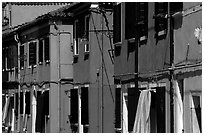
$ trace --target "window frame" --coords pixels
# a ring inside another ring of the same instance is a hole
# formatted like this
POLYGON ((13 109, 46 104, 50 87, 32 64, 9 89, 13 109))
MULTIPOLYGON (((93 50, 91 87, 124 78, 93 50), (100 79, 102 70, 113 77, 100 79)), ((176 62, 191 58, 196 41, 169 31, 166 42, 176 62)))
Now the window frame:
POLYGON ((25 47, 26 43, 22 44, 20 46, 20 69, 23 70, 25 66, 25 47), (23 54, 21 54, 21 46, 23 49, 23 54), (22 57, 23 57, 23 58, 22 59, 22 57))

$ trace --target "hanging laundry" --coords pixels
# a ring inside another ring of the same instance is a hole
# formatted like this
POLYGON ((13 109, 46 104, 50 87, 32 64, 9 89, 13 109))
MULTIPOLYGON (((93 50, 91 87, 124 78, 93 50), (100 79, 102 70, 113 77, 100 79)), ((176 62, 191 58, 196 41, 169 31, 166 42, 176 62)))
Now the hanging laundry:
POLYGON ((181 91, 178 84, 178 81, 174 81, 174 88, 175 92, 174 97, 174 115, 175 127, 175 131, 173 132, 178 133, 182 133, 183 131, 183 104, 180 91, 181 91))
POLYGON ((35 133, 35 129, 36 115, 36 110, 37 100, 36 102, 37 98, 36 100, 37 96, 37 91, 34 85, 33 87, 32 100, 32 133, 35 133))
POLYGON ((122 131, 123 129, 122 133, 128 133, 128 111, 126 101, 123 93, 123 103, 122 101, 123 105, 123 117, 122 115, 123 119, 122 122, 123 120, 123 126, 122 131))
POLYGON ((151 97, 151 92, 148 90, 143 90, 140 95, 137 108, 136 114, 135 121, 133 129, 133 133, 150 133, 150 113, 151 97))
POLYGON ((7 98, 6 96, 6 102, 3 110, 2 119, 2 123, 4 123, 7 116, 9 105, 10 99, 9 95, 7 98))

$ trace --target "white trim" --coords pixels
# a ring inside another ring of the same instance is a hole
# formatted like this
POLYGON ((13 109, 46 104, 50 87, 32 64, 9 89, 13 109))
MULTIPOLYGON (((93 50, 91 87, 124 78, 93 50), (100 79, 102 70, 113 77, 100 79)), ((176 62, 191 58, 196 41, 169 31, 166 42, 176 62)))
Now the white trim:
POLYGON ((79 88, 79 86, 75 86, 72 88, 77 89, 79 88))
POLYGON ((117 88, 121 88, 121 84, 117 84, 116 87, 117 88))
POLYGON ((89 87, 89 84, 85 84, 84 87, 89 87))
POLYGON ((158 32, 158 36, 161 36, 166 34, 166 30, 162 30, 158 32))
POLYGON ((135 88, 135 84, 130 84, 130 88, 135 88))

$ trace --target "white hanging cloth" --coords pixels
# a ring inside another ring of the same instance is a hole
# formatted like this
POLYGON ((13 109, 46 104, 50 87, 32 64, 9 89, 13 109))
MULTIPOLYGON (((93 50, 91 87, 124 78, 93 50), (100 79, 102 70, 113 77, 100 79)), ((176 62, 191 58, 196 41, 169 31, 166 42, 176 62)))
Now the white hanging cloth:
POLYGON ((15 128, 15 111, 13 107, 12 109, 12 116, 11 127, 11 131, 14 132, 15 128))
POLYGON ((133 129, 133 133, 150 133, 150 114, 151 98, 151 92, 148 90, 142 90, 139 99, 136 113, 134 126, 133 129))
POLYGON ((123 117, 122 115, 123 121, 123 126, 122 131, 123 129, 122 133, 128 133, 128 112, 126 103, 125 98, 123 93, 123 102, 122 100, 123 106, 123 117))
POLYGON ((2 123, 4 123, 8 113, 8 110, 10 101, 10 97, 9 95, 6 99, 6 101, 3 111, 2 119, 2 123))
POLYGON ((177 81, 174 81, 174 92, 175 90, 174 95, 174 115, 175 127, 175 131, 173 132, 178 133, 182 133, 183 131, 183 104, 182 100, 179 86, 177 81))
POLYGON ((35 86, 33 86, 33 90, 32 101, 32 133, 35 133, 35 129, 36 117, 36 111, 37 101, 36 97, 37 99, 37 92, 35 86))
POLYGON ((191 120, 192 133, 200 133, 200 130, 198 121, 196 112, 194 103, 192 95, 191 96, 191 114, 192 122, 191 120))

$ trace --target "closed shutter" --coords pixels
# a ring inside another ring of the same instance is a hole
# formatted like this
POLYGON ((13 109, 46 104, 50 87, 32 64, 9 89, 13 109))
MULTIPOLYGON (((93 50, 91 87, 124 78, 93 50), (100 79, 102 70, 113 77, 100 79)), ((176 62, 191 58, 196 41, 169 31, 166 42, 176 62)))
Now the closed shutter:
POLYGON ((36 42, 30 42, 29 45, 29 66, 34 65, 36 65, 36 42))
POLYGON ((21 70, 24 66, 24 46, 20 46, 20 64, 21 70))
POLYGON ((49 37, 46 37, 44 40, 44 55, 45 61, 46 63, 50 62, 50 44, 49 37))
POLYGON ((128 2, 126 3, 125 4, 125 39, 129 39, 137 37, 136 36, 136 2, 128 2))
POLYGON ((113 9, 114 10, 113 13, 113 43, 121 42, 121 4, 117 4, 119 5, 115 5, 113 9))
POLYGON ((23 92, 20 92, 20 114, 23 114, 23 110, 24 106, 23 100, 24 96, 23 97, 23 92))
POLYGON ((155 14, 157 17, 155 19, 155 31, 158 32, 163 30, 167 30, 167 18, 164 17, 168 14, 168 3, 166 2, 156 2, 155 5, 155 14))
POLYGON ((43 40, 41 40, 43 39, 39 40, 39 46, 38 50, 39 62, 38 60, 39 64, 43 63, 43 40))

